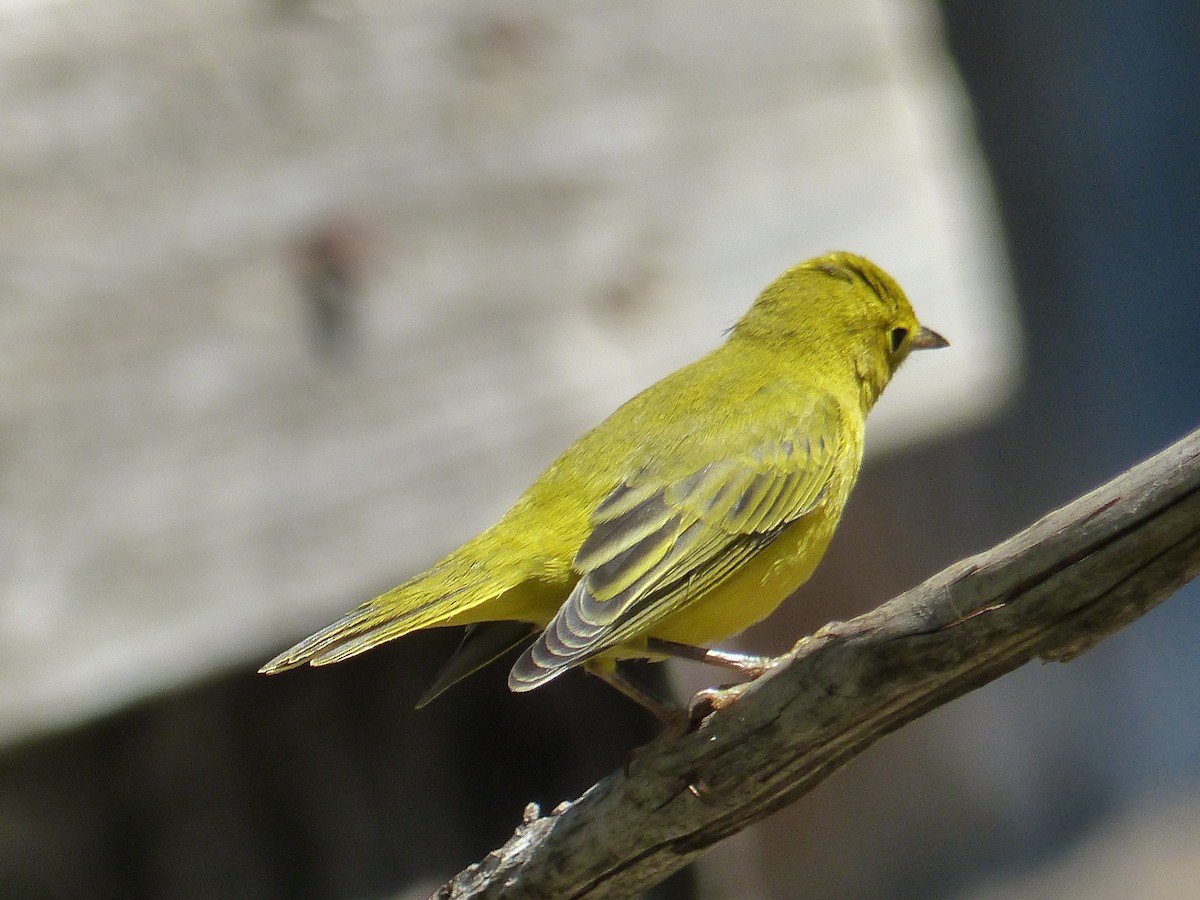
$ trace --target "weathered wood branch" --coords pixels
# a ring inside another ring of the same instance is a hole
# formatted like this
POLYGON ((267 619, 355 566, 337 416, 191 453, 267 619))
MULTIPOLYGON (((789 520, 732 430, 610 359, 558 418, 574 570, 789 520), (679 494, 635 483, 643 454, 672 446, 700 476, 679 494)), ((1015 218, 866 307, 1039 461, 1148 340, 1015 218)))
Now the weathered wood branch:
POLYGON ((458 875, 434 896, 442 898, 626 898, 650 887, 704 852, 709 846, 795 800, 872 743, 930 710, 995 679, 1033 659, 1068 661, 1145 613, 1200 572, 1200 430, 1162 452, 986 552, 964 560, 874 610, 845 623, 831 623, 801 642, 772 672, 747 687, 737 702, 706 717, 695 731, 677 740, 653 742, 639 754, 629 773, 613 772, 576 800, 541 818, 533 804, 511 841, 458 875))

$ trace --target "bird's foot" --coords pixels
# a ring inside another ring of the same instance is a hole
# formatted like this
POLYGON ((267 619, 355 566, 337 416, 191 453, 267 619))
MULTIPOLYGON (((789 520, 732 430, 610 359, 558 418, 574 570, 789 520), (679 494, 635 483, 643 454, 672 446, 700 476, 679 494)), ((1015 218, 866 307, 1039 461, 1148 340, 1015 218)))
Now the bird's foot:
POLYGON ((753 682, 746 682, 733 685, 705 689, 698 692, 690 699, 687 712, 693 730, 702 720, 715 711, 728 708, 735 704, 748 689, 752 686, 753 682))

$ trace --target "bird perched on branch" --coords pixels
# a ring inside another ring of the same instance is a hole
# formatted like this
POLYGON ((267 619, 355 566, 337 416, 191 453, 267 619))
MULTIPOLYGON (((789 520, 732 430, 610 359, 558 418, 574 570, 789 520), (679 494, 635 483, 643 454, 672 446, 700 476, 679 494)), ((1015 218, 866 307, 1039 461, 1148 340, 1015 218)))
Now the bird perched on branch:
POLYGON ((669 721, 678 714, 618 670, 620 659, 680 656, 725 666, 755 676, 771 661, 707 648, 761 620, 809 577, 828 545, 859 472, 867 413, 910 351, 948 346, 939 334, 921 326, 899 285, 864 257, 837 251, 793 267, 766 288, 717 349, 644 390, 571 446, 541 474, 499 521, 422 573, 348 613, 263 666, 262 673, 337 662, 419 629, 467 625, 463 641, 418 705, 519 644, 527 644, 508 675, 512 691, 529 691, 580 665, 669 721))

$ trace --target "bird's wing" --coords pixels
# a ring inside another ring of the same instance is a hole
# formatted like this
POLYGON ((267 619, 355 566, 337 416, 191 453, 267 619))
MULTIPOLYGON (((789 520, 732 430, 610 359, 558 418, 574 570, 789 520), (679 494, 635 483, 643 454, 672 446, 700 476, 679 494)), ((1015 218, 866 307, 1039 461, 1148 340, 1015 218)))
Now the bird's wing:
POLYGON ((568 599, 535 642, 516 663, 508 681, 513 690, 529 690, 588 659, 650 631, 652 626, 710 590, 770 543, 786 527, 819 505, 834 466, 841 413, 838 403, 829 397, 817 400, 789 431, 790 437, 762 441, 744 453, 717 460, 681 478, 666 481, 649 468, 629 476, 596 508, 591 518, 591 530, 572 563, 580 577, 568 599))

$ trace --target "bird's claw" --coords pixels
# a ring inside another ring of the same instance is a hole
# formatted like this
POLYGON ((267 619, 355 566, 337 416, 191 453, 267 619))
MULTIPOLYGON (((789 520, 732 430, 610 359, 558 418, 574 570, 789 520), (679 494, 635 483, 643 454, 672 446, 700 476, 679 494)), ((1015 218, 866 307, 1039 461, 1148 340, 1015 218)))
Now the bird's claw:
POLYGON ((714 711, 727 708, 735 704, 754 682, 750 681, 729 686, 701 690, 694 695, 689 703, 687 712, 693 728, 698 726, 701 721, 714 711))

